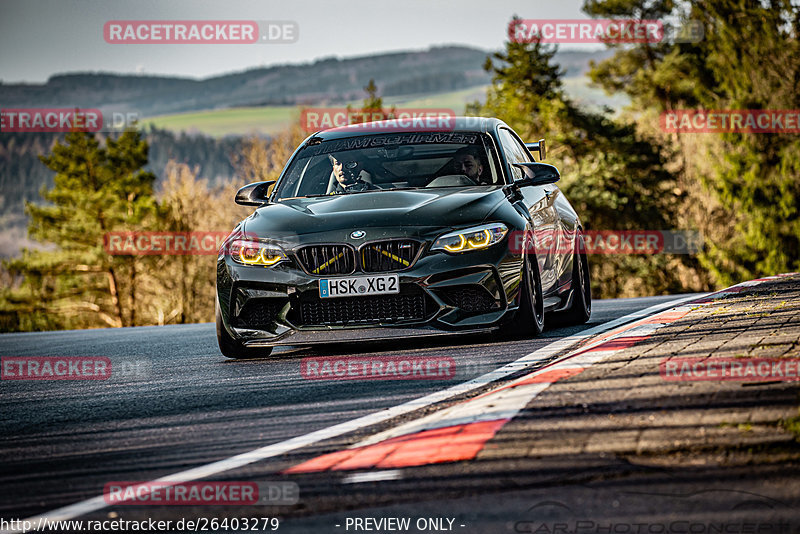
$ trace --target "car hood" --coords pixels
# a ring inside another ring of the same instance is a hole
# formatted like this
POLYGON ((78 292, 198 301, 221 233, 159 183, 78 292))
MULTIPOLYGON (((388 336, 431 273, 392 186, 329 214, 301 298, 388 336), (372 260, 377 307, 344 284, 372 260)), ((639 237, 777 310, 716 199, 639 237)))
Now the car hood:
POLYGON ((424 229, 457 227, 482 222, 506 199, 501 186, 483 187, 427 189, 423 190, 366 192, 346 195, 288 199, 258 208, 245 222, 243 230, 249 234, 261 237, 272 236, 277 237, 334 231, 371 228, 416 227, 422 234, 424 229))

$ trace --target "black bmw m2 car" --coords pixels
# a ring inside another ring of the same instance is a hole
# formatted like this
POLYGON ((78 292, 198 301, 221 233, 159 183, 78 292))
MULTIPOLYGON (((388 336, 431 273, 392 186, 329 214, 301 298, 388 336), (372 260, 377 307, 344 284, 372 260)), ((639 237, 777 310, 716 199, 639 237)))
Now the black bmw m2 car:
POLYGON ((239 189, 235 201, 258 208, 238 225, 221 247, 217 262, 216 329, 221 352, 232 359, 266 356, 275 345, 300 345, 382 338, 502 330, 513 335, 534 336, 541 333, 546 316, 558 317, 561 324, 586 322, 592 310, 588 263, 584 253, 581 220, 555 183, 561 178, 557 168, 537 161, 545 158, 545 141, 526 144, 500 119, 467 117, 453 118, 447 127, 409 128, 393 120, 339 128, 313 134, 296 149, 277 182, 257 182, 239 189))

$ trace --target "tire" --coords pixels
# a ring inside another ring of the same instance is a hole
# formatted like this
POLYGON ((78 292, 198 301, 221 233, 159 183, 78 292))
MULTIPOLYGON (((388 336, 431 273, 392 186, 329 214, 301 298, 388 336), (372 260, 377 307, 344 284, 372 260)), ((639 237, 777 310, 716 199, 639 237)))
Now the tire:
POLYGON ((272 351, 272 347, 256 348, 250 348, 244 347, 241 343, 230 336, 223 323, 218 303, 215 307, 216 331, 219 348, 221 352, 225 357, 233 359, 248 359, 268 357, 272 351))
POLYGON ((511 321, 504 326, 503 330, 506 335, 512 337, 536 337, 544 330, 544 309, 542 291, 538 265, 535 255, 531 256, 527 255, 525 259, 522 275, 520 302, 519 308, 511 321))
POLYGON ((558 314, 559 325, 578 325, 586 323, 591 316, 591 304, 592 304, 590 276, 587 257, 585 251, 582 234, 579 234, 576 243, 576 250, 573 264, 572 281, 575 288, 570 308, 558 314))

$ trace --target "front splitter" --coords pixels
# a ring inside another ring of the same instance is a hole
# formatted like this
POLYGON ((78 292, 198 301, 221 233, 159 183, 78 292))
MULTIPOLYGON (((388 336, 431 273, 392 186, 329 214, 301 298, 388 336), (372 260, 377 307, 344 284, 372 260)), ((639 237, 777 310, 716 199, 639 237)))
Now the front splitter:
POLYGON ((336 329, 307 331, 296 331, 278 340, 255 339, 243 342, 244 346, 249 348, 283 346, 314 345, 318 344, 349 343, 360 341, 371 341, 393 339, 408 337, 428 337, 481 334, 485 334, 498 330, 498 327, 493 327, 446 331, 430 328, 370 327, 368 328, 336 329))

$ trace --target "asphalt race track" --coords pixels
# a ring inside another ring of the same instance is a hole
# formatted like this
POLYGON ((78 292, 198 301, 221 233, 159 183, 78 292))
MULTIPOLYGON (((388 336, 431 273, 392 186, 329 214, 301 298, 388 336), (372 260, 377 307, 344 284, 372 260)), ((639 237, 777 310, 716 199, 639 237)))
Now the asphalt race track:
MULTIPOLYGON (((402 340, 305 348, 280 348, 267 360, 229 361, 218 352, 213 324, 0 335, 0 356, 105 356, 111 359, 114 371, 108 380, 4 381, 0 385, 0 465, 0 518, 23 518, 37 515, 102 494, 104 485, 111 481, 149 481, 293 438, 401 404, 482 375, 562 338, 651 306, 675 300, 675 296, 595 301, 591 323, 578 327, 547 329, 539 339, 505 341, 491 335, 402 340), (307 380, 300 375, 300 359, 311 356, 403 356, 412 355, 452 357, 456 363, 456 377, 449 380, 307 380)), ((312 489, 300 486, 301 502, 304 494, 317 496, 298 510, 299 520, 307 521, 320 510, 331 512, 342 506, 357 510, 359 502, 322 506, 339 482, 320 478, 312 489)), ((287 464, 267 460, 236 470, 233 480, 268 480, 287 464)), ((498 499, 481 495, 481 489, 466 485, 449 489, 448 495, 488 503, 498 499)), ((410 490, 396 499, 416 510, 425 510, 425 498, 410 490)), ((169 517, 215 514, 204 509, 166 510, 169 517)), ((328 525, 331 532, 344 531, 344 526, 328 525)), ((94 516, 106 517, 108 510, 100 510, 94 516)), ((455 529, 472 532, 467 526, 455 529)))

